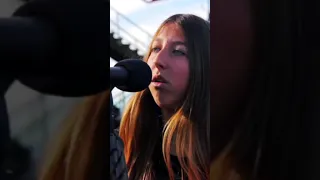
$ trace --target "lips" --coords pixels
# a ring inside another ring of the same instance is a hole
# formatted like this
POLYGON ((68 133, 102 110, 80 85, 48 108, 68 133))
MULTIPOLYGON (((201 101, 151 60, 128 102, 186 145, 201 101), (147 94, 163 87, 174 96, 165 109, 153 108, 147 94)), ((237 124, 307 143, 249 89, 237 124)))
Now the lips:
POLYGON ((156 75, 158 76, 154 76, 152 79, 152 82, 163 83, 168 83, 168 81, 160 75, 156 75))
POLYGON ((168 81, 166 79, 159 75, 156 76, 155 75, 152 79, 152 83, 151 81, 152 86, 156 88, 157 89, 162 89, 166 87, 167 87, 168 81))

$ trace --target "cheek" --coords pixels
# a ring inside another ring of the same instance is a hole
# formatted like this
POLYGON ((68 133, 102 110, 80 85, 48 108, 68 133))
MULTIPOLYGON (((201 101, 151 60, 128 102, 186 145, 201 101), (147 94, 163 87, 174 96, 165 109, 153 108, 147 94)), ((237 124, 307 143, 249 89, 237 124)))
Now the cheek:
POLYGON ((152 70, 153 64, 153 60, 152 62, 151 55, 147 60, 147 62, 146 62, 149 66, 152 70))
POLYGON ((171 76, 172 77, 173 85, 176 92, 177 90, 177 94, 184 94, 186 89, 188 85, 189 77, 189 64, 187 60, 182 60, 184 61, 180 61, 180 63, 177 63, 173 69, 173 72, 171 76))
POLYGON ((188 84, 189 76, 189 65, 188 61, 176 61, 180 63, 170 63, 168 68, 165 72, 165 74, 167 78, 170 82, 171 83, 170 88, 165 91, 159 91, 155 90, 152 86, 148 86, 154 99, 157 105, 161 108, 175 108, 176 105, 179 104, 183 97, 185 93, 188 84))

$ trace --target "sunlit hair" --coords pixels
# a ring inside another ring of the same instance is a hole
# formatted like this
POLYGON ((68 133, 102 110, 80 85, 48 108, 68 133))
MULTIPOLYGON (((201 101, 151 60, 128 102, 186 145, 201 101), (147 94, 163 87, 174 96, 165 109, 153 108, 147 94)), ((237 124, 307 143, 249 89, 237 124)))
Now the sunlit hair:
POLYGON ((110 106, 110 95, 109 90, 103 93, 86 98, 84 102, 80 106, 76 108, 74 113, 63 123, 63 131, 58 133, 59 135, 54 144, 49 150, 47 158, 41 168, 40 180, 84 180, 95 179, 97 180, 109 178, 108 162, 106 161, 109 157, 109 146, 106 138, 109 138, 109 118, 108 113, 110 106))
MULTIPOLYGON (((209 110, 210 104, 210 74, 209 70, 210 66, 210 28, 208 22, 194 15, 186 14, 178 14, 170 17, 162 23, 154 36, 155 39, 160 31, 169 24, 173 23, 178 25, 181 29, 185 37, 187 44, 190 73, 190 77, 184 99, 181 107, 177 109, 174 115, 166 122, 163 134, 162 151, 169 174, 171 180, 174 180, 174 173, 171 165, 170 154, 170 149, 175 145, 177 155, 184 172, 189 179, 196 180, 209 179, 209 157, 210 153, 209 134, 209 120, 210 114, 209 110)), ((131 180, 149 179, 148 180, 154 179, 154 163, 152 158, 158 140, 160 136, 161 123, 158 119, 157 107, 148 88, 144 91, 136 93, 128 104, 124 112, 120 127, 120 135, 124 142, 126 160, 129 171, 129 176, 131 180)), ((149 50, 146 54, 144 61, 148 61, 151 51, 152 40, 149 50)))

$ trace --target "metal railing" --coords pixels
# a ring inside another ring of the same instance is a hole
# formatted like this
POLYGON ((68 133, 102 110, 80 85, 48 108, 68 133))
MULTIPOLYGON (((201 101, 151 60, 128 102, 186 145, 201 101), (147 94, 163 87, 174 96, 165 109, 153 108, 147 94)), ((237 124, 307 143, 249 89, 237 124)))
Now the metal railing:
POLYGON ((130 49, 134 49, 138 50, 138 55, 143 55, 147 51, 149 43, 151 42, 152 38, 152 36, 145 30, 132 21, 124 15, 122 14, 112 7, 110 7, 110 32, 115 34, 113 35, 117 36, 114 38, 122 38, 122 43, 124 44, 128 44, 130 45, 130 49), (130 32, 130 31, 134 31, 135 32, 130 32))
MULTIPOLYGON (((152 40, 152 35, 150 34, 127 17, 112 7, 110 7, 110 32, 114 34, 115 38, 122 38, 122 43, 124 44, 128 44, 130 45, 130 49, 134 49, 138 50, 138 54, 142 56, 145 54, 148 48, 149 44, 152 40)), ((132 93, 124 92, 118 92, 120 93, 113 95, 114 101, 114 105, 120 109, 120 110, 121 115, 126 104, 132 95, 132 93)))

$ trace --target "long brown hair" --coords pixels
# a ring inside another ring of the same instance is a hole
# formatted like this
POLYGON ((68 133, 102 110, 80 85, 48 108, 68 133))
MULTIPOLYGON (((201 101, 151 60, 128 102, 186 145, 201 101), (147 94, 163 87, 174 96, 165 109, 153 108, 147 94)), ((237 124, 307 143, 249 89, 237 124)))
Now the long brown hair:
MULTIPOLYGON (((308 115, 305 110, 306 102, 306 95, 309 90, 305 79, 311 78, 306 76, 307 59, 297 61, 295 58, 301 57, 301 52, 300 45, 293 41, 294 33, 298 31, 299 19, 297 14, 299 7, 286 2, 275 0, 261 0, 257 1, 253 0, 251 4, 252 9, 251 14, 254 26, 254 51, 253 55, 257 62, 253 74, 250 86, 250 90, 237 119, 228 119, 229 123, 215 128, 226 129, 232 128, 234 131, 225 131, 222 136, 226 137, 223 142, 219 142, 212 139, 211 146, 219 147, 212 156, 212 160, 210 180, 272 180, 299 179, 296 176, 301 169, 299 153, 300 146, 302 143, 300 135, 302 131, 301 125, 307 120, 308 115)), ((215 131, 211 131, 212 137, 215 136, 215 131)), ((306 154, 302 154, 303 158, 306 154)))
MULTIPOLYGON (((163 132, 162 150, 166 165, 169 172, 170 180, 174 176, 171 164, 170 155, 170 149, 174 143, 179 161, 184 171, 189 179, 200 180, 209 178, 209 156, 210 152, 209 139, 209 120, 210 114, 209 110, 210 96, 209 92, 210 88, 210 74, 209 70, 210 62, 210 54, 209 50, 210 46, 210 30, 208 22, 194 15, 184 14, 178 14, 170 17, 161 24, 154 37, 169 23, 175 23, 181 28, 187 41, 188 55, 190 70, 190 79, 185 98, 182 105, 166 123, 163 132)), ((161 127, 161 122, 157 120, 157 107, 148 88, 144 91, 136 93, 128 104, 123 115, 120 127, 120 136, 123 140, 125 145, 125 155, 127 164, 129 171, 129 178, 133 180, 148 179, 153 179, 153 155, 160 135, 159 130, 161 127)), ((143 61, 147 61, 150 55, 151 45, 145 57, 143 61)))
POLYGON ((74 113, 65 121, 63 129, 56 141, 57 141, 52 148, 51 146, 46 161, 42 168, 42 171, 40 176, 40 180, 73 180, 104 179, 108 179, 109 175, 107 167, 109 167, 107 160, 109 155, 109 147, 107 138, 109 138, 109 118, 108 114, 110 103, 110 95, 108 90, 106 92, 86 98, 84 102, 80 106, 76 108, 74 113))

